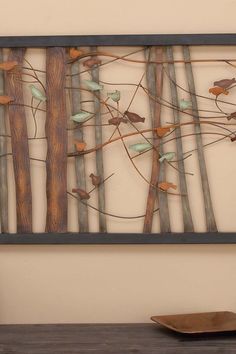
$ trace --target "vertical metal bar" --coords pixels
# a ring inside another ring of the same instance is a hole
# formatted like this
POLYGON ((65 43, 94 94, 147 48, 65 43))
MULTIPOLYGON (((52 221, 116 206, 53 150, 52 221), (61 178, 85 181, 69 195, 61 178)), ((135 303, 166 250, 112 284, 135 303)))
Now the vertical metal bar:
MULTIPOLYGON (((86 185, 85 162, 85 158, 82 154, 81 156, 75 156, 75 169, 76 173, 77 185, 80 189, 86 190, 86 185)), ((79 228, 79 232, 89 232, 88 213, 88 208, 85 204, 78 202, 78 214, 79 228)), ((71 94, 72 98, 72 113, 73 115, 77 113, 81 110, 81 94, 79 89, 73 89, 71 94)), ((80 87, 80 78, 79 73, 80 67, 78 61, 75 61, 71 66, 71 83, 72 87, 80 87)), ((74 139, 76 140, 83 141, 83 129, 81 129, 77 126, 74 130, 74 139)))
MULTIPOLYGON (((192 218, 189 202, 188 195, 187 183, 186 179, 185 168, 183 158, 183 147, 181 137, 181 128, 177 126, 175 130, 176 144, 177 158, 178 162, 179 178, 181 199, 181 203, 183 218, 184 232, 193 232, 194 228, 192 218)), ((177 108, 179 104, 178 95, 176 84, 176 78, 175 67, 174 63, 168 63, 169 80, 170 84, 171 96, 173 106, 177 108)), ((166 49, 166 59, 169 61, 174 61, 173 48, 168 46, 166 49)), ((174 123, 179 125, 180 119, 179 113, 177 109, 173 109, 174 123)))
MULTIPOLYGON (((3 155, 7 154, 7 150, 6 125, 5 108, 2 104, 0 107, 0 155, 2 156, 0 159, 0 210, 1 232, 6 234, 8 231, 8 191, 7 168, 7 157, 3 155)), ((0 95, 4 95, 5 87, 5 82, 4 75, 3 71, 0 71, 0 95)), ((0 52, 0 62, 4 61, 3 60, 3 50, 1 47, 0 52)))
POLYGON ((23 87, 21 81, 22 77, 21 72, 21 67, 23 63, 25 53, 25 49, 21 48, 15 48, 10 50, 9 61, 17 61, 19 65, 13 72, 8 72, 6 77, 7 85, 7 91, 9 96, 14 98, 14 104, 9 104, 9 121, 10 125, 14 172, 16 192, 17 229, 18 233, 28 233, 32 232, 32 196, 31 189, 30 166, 29 151, 26 118, 25 109, 23 105, 24 100, 23 93, 23 87))
POLYGON ((59 47, 51 47, 46 49, 46 88, 47 102, 46 125, 45 127, 48 147, 47 152, 46 166, 47 174, 46 188, 47 198, 47 215, 46 228, 48 232, 63 232, 67 231, 67 152, 67 118, 66 109, 65 84, 65 77, 66 73, 65 64, 65 48, 59 47))
MULTIPOLYGON (((102 144, 102 126, 101 128, 102 120, 101 115, 100 98, 100 94, 98 90, 94 99, 95 122, 96 126, 95 127, 95 141, 97 146, 102 144)), ((96 150, 96 172, 99 177, 100 175, 102 182, 104 179, 104 175, 103 152, 103 148, 96 150)), ((105 185, 103 182, 98 189, 98 209, 105 212, 105 185)), ((99 232, 107 232, 107 226, 106 217, 103 213, 99 213, 99 232)), ((91 71, 92 80, 99 84, 99 68, 95 66, 91 71)), ((92 47, 93 52, 97 50, 96 47, 92 47)))
MULTIPOLYGON (((168 203, 167 194, 163 192, 157 192, 157 187, 158 181, 165 181, 165 165, 159 162, 159 154, 163 153, 161 147, 157 151, 158 141, 158 137, 155 131, 153 133, 153 145, 154 145, 152 161, 152 167, 149 191, 147 201, 143 232, 146 233, 151 232, 152 226, 154 206, 156 197, 158 198, 159 205, 160 227, 161 232, 170 232, 170 224, 168 203)), ((147 83, 149 91, 152 97, 162 97, 163 81, 163 69, 162 64, 147 64, 147 83)), ((152 121, 152 128, 158 128, 161 124, 161 104, 150 98, 150 110, 152 121)), ((149 56, 150 60, 163 61, 163 47, 154 47, 150 49, 149 56)))
MULTIPOLYGON (((200 124, 194 124, 194 127, 196 135, 196 139, 198 158, 201 178, 203 197, 204 201, 205 215, 207 231, 212 232, 217 232, 217 227, 215 219, 211 197, 209 184, 206 166, 201 133, 201 128, 200 124)), ((183 56, 184 56, 186 72, 189 90, 192 103, 193 116, 194 122, 199 122, 198 104, 196 97, 195 85, 193 73, 191 61, 189 46, 183 46, 183 56)))

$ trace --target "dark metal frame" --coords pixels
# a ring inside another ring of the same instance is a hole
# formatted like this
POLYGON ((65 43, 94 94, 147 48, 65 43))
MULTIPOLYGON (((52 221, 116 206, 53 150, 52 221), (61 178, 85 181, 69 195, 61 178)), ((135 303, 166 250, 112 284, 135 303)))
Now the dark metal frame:
MULTIPOLYGON (((161 34, 139 35, 88 35, 38 36, 16 36, 0 37, 0 47, 6 48, 21 47, 46 47, 61 46, 65 47, 78 46, 128 46, 171 45, 236 45, 236 33, 218 34, 161 34)), ((232 244, 236 243, 236 232, 234 233, 179 233, 157 234, 145 234, 141 233, 129 234, 107 233, 109 234, 95 233, 82 234, 78 233, 45 233, 23 234, 0 234, 0 244, 232 244)))
POLYGON ((32 234, 0 234, 0 245, 9 244, 20 244, 24 245, 31 244, 37 245, 42 244, 52 245, 73 244, 81 244, 85 245, 92 244, 99 244, 103 245, 107 244, 232 244, 236 243, 236 233, 165 233, 161 234, 125 233, 81 233, 36 233, 32 234))
POLYGON ((45 36, 16 36, 0 37, 0 47, 10 48, 11 47, 44 47, 61 46, 65 47, 70 46, 125 46, 174 45, 236 45, 236 34, 232 33, 227 34, 164 34, 130 35, 79 35, 45 36))

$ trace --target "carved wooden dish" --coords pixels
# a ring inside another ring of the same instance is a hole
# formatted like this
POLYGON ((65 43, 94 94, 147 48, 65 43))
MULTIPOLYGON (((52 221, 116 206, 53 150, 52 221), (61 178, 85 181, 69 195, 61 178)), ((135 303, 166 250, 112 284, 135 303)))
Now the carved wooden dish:
POLYGON ((185 314, 162 316, 152 316, 151 319, 155 322, 168 328, 174 331, 181 333, 191 334, 202 333, 209 333, 231 331, 236 331, 236 313, 225 311, 221 312, 209 312, 203 313, 185 314))

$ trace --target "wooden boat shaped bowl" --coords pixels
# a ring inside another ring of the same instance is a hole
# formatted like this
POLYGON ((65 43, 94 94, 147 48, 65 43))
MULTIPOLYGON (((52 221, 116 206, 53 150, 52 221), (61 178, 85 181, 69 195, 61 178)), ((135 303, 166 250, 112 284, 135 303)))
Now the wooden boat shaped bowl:
POLYGON ((231 312, 227 311, 223 311, 219 312, 208 312, 204 313, 182 314, 162 316, 152 316, 151 320, 172 330, 181 333, 189 334, 206 333, 213 333, 231 331, 236 331, 236 313, 231 312))

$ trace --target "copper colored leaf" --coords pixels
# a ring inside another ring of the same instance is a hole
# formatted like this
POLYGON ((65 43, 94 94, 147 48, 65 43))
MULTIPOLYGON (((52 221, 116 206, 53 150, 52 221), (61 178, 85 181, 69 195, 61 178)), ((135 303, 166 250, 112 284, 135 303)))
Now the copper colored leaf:
POLYGON ((74 143, 77 151, 80 152, 84 151, 86 147, 87 144, 85 142, 81 141, 75 141, 74 143))
POLYGON ((166 191, 171 188, 176 190, 177 188, 178 187, 174 184, 169 182, 160 182, 162 183, 158 183, 158 188, 159 188, 164 191, 166 191))
POLYGON ((9 71, 16 67, 18 64, 18 62, 16 61, 8 61, 0 63, 0 69, 4 70, 5 71, 9 71))
POLYGON ((92 173, 91 173, 89 177, 91 178, 92 182, 93 185, 96 186, 100 185, 101 183, 101 177, 99 176, 97 176, 92 173))
POLYGON ((231 78, 233 79, 224 79, 217 81, 214 82, 214 86, 222 87, 222 88, 226 89, 236 82, 235 78, 231 78))
POLYGON ((83 62, 83 66, 90 68, 91 68, 96 65, 100 65, 101 64, 101 60, 97 58, 90 58, 92 59, 88 59, 83 62))
POLYGON ((168 131, 169 133, 171 129, 169 128, 171 127, 166 127, 162 126, 164 127, 158 127, 156 130, 158 137, 160 137, 160 138, 164 136, 168 131))
POLYGON ((84 199, 88 200, 90 197, 89 192, 88 194, 85 190, 78 188, 74 188, 76 189, 72 189, 73 194, 74 193, 77 193, 79 195, 80 199, 84 199))
POLYGON ((11 97, 7 96, 3 96, 5 95, 1 96, 0 97, 0 104, 5 105, 13 101, 13 99, 11 97))
POLYGON ((137 114, 133 112, 125 111, 124 113, 128 118, 130 121, 134 123, 143 122, 145 121, 145 118, 140 116, 137 114))
POLYGON ((221 94, 228 95, 229 92, 224 88, 222 87, 217 86, 213 87, 209 89, 209 93, 211 93, 216 96, 220 95, 221 94))
POLYGON ((70 58, 75 59, 76 59, 82 55, 84 54, 84 52, 75 48, 70 48, 69 53, 70 58))

